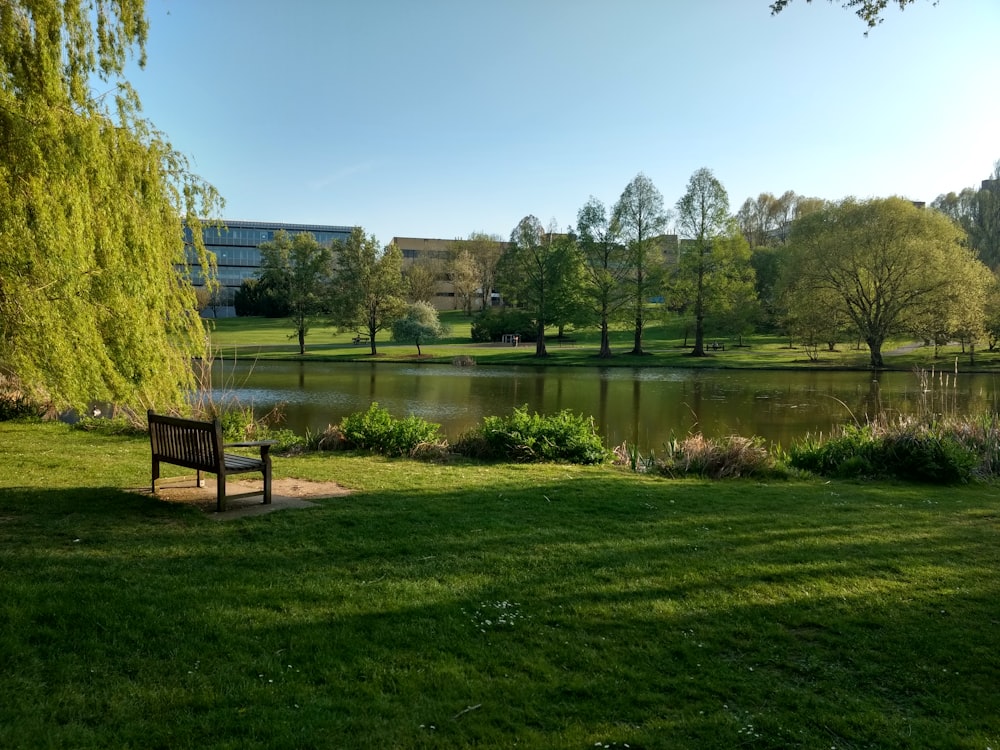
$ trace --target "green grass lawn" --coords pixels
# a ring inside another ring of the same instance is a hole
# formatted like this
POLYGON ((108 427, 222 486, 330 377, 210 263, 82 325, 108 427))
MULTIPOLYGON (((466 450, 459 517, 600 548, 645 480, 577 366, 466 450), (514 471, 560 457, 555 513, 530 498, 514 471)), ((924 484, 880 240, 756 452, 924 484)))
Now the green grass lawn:
MULTIPOLYGON (((546 346, 549 356, 542 360, 535 357, 534 343, 522 343, 519 347, 471 343, 471 319, 460 311, 446 311, 440 317, 451 329, 449 337, 422 346, 421 363, 450 363, 456 356, 470 356, 482 365, 537 364, 579 366, 649 366, 786 369, 868 369, 870 359, 867 347, 851 343, 839 344, 835 352, 819 351, 812 359, 802 346, 791 346, 786 338, 772 335, 754 335, 741 339, 713 336, 706 340, 725 344, 725 350, 710 351, 708 358, 689 357, 693 336, 685 339, 683 329, 675 322, 649 324, 643 337, 645 356, 629 355, 633 345, 632 331, 621 327, 612 332, 612 348, 615 355, 611 360, 598 360, 599 336, 597 329, 572 330, 564 341, 557 338, 553 329, 546 346)), ((353 332, 340 332, 333 326, 315 326, 308 331, 305 357, 300 356, 291 323, 287 319, 229 318, 211 322, 210 338, 214 354, 223 358, 339 360, 372 360, 369 344, 352 344, 353 332)), ((954 369, 957 357, 961 371, 992 371, 1000 368, 1000 352, 976 352, 974 361, 956 345, 940 347, 936 354, 933 346, 912 347, 914 340, 903 338, 886 342, 883 348, 887 368, 901 370, 920 368, 954 369)), ((377 361, 417 361, 416 345, 392 341, 388 331, 376 336, 377 361)))
POLYGON ((73 431, 60 424, 1 423, 0 433, 0 748, 400 748, 503 747, 562 748, 1000 748, 1000 501, 992 484, 949 488, 794 480, 775 483, 674 481, 599 467, 431 464, 338 454, 275 458, 276 476, 341 481, 356 492, 312 507, 219 524, 195 509, 127 492, 149 482, 148 441, 73 431))

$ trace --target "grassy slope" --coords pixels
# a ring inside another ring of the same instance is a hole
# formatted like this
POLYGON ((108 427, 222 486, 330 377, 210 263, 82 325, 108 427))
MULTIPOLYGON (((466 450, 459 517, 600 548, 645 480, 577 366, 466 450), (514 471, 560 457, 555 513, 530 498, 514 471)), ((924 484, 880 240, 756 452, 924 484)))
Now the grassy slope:
MULTIPOLYGON (((760 335, 744 338, 742 348, 732 339, 710 338, 726 345, 725 351, 712 352, 707 358, 690 358, 684 345, 684 331, 675 323, 649 325, 644 340, 647 356, 637 357, 626 354, 632 347, 632 333, 627 330, 613 331, 612 346, 616 356, 611 360, 596 359, 600 338, 595 330, 572 331, 569 341, 550 340, 547 347, 550 356, 544 360, 544 364, 590 366, 637 366, 772 368, 838 368, 867 369, 869 360, 867 348, 842 343, 835 352, 819 352, 817 361, 810 359, 803 347, 790 348, 786 339, 775 336, 760 335)), ((212 322, 211 342, 216 355, 226 358, 299 359, 297 343, 289 337, 292 327, 285 319, 231 318, 212 322)), ((442 313, 442 320, 451 327, 451 335, 442 341, 423 345, 421 362, 447 362, 460 355, 472 356, 479 364, 539 364, 533 344, 523 344, 516 348, 494 344, 470 344, 470 319, 457 310, 442 313)), ((888 341, 883 349, 888 368, 907 370, 917 367, 953 369, 958 357, 962 371, 996 370, 1000 365, 1000 352, 976 352, 974 364, 957 346, 942 347, 935 358, 933 347, 920 347, 910 350, 911 339, 888 341)), ((353 332, 340 332, 330 326, 315 326, 306 338, 306 359, 325 360, 371 359, 369 345, 352 345, 353 332)), ((415 345, 392 342, 387 331, 376 337, 379 361, 412 361, 417 358, 415 345)))
POLYGON ((218 524, 192 510, 121 491, 148 482, 148 442, 73 432, 61 425, 0 424, 0 747, 308 748, 313 747, 624 747, 983 748, 1000 746, 1000 578, 1000 515, 994 487, 935 488, 793 481, 770 485, 662 480, 603 467, 435 465, 342 455, 276 459, 277 475, 341 480, 358 491, 314 508, 218 524))

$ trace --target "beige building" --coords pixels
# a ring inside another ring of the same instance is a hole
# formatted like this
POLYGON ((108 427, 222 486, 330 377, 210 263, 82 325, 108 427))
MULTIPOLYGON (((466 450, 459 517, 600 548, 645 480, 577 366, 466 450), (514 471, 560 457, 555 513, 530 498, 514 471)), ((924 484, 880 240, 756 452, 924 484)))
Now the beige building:
MULTIPOLYGON (((439 311, 462 309, 462 301, 448 277, 448 265, 455 249, 452 245, 463 240, 454 240, 435 238, 394 237, 392 241, 402 252, 404 275, 414 264, 426 264, 437 277, 432 304, 439 311)), ((480 310, 483 306, 482 290, 478 289, 472 302, 473 309, 480 310)), ((495 301, 498 296, 494 293, 495 301)))
POLYGON ((405 275, 415 264, 426 264, 436 276, 435 292, 431 303, 439 312, 461 308, 461 303, 447 277, 447 266, 451 256, 450 247, 453 240, 434 238, 394 237, 391 243, 400 249, 403 257, 403 270, 405 275))

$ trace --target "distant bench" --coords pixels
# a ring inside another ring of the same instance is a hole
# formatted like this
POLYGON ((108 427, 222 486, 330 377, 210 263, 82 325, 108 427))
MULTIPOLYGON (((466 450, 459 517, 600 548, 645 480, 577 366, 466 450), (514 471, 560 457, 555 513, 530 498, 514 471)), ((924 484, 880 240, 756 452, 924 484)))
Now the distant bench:
POLYGON ((352 340, 354 344, 368 343, 370 340, 369 336, 365 335, 356 335, 352 340))
MULTIPOLYGON (((217 511, 226 511, 226 476, 260 471, 263 476, 263 504, 270 504, 272 471, 269 450, 275 441, 265 441, 234 443, 223 443, 221 423, 218 419, 206 422, 159 415, 150 410, 148 418, 152 457, 152 492, 156 492, 156 482, 160 475, 160 463, 167 463, 196 470, 196 481, 200 487, 202 470, 217 475, 217 511), (260 447, 260 459, 223 452, 226 447, 260 447)), ((231 496, 235 498, 260 494, 253 492, 231 496)))

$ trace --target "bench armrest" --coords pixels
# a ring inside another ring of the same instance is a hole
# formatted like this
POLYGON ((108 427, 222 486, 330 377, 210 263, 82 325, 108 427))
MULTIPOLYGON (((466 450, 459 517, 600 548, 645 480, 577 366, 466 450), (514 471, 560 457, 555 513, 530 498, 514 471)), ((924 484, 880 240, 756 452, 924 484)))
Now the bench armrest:
POLYGON ((265 461, 269 460, 269 452, 271 447, 278 442, 274 440, 266 440, 262 441, 241 442, 229 443, 224 443, 222 449, 229 448, 249 448, 258 447, 260 450, 261 459, 265 461))

